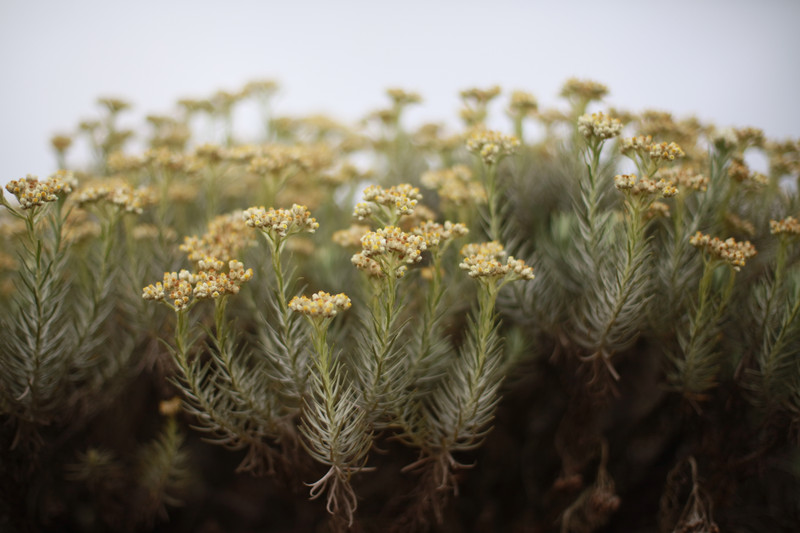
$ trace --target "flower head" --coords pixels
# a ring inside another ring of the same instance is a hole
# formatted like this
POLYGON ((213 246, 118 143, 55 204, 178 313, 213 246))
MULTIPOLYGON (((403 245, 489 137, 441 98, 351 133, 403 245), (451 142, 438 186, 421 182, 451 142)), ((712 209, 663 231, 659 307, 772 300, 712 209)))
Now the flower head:
POLYGON ((146 300, 164 301, 176 311, 188 309, 192 295, 197 300, 208 298, 217 298, 226 295, 239 293, 241 285, 251 279, 253 275, 252 269, 245 270, 241 262, 234 260, 228 262, 228 273, 222 272, 225 266, 224 262, 212 257, 205 257, 198 262, 198 272, 194 273, 184 269, 179 272, 164 272, 163 282, 158 282, 144 287, 142 296, 146 300))
POLYGON ((756 249, 749 241, 739 242, 730 237, 724 241, 716 237, 711 237, 698 231, 695 235, 690 238, 690 243, 696 247, 705 250, 712 258, 729 263, 734 270, 738 271, 741 267, 745 265, 746 260, 756 255, 756 249))
POLYGON ((710 182, 709 178, 690 169, 685 167, 680 167, 676 168, 663 168, 658 171, 657 177, 666 181, 676 186, 681 190, 690 190, 702 192, 706 191, 710 182))
POLYGON ((141 214, 145 206, 154 202, 152 192, 147 188, 143 188, 133 189, 129 184, 123 184, 112 186, 103 185, 95 186, 88 186, 81 189, 75 194, 75 199, 81 207, 100 202, 106 202, 111 205, 115 206, 122 212, 128 213, 141 214))
POLYGON ((413 215, 415 207, 422 198, 419 189, 408 184, 401 184, 385 189, 378 185, 371 185, 366 188, 363 193, 364 202, 357 204, 354 210, 354 216, 359 220, 363 220, 374 213, 374 206, 384 206, 398 216, 413 215))
POLYGON ((770 220, 770 233, 776 235, 781 235, 796 236, 800 235, 800 222, 795 217, 789 216, 779 221, 775 220, 770 220))
POLYGON ((758 188, 768 184, 768 179, 764 175, 757 172, 752 172, 745 162, 743 158, 736 156, 731 159, 731 163, 728 170, 728 174, 731 179, 750 188, 758 188))
POLYGON ((319 226, 315 218, 312 218, 306 206, 294 204, 291 209, 277 209, 271 208, 267 210, 263 207, 252 207, 246 210, 242 215, 247 226, 260 229, 272 237, 284 238, 297 233, 304 232, 314 233, 319 226))
POLYGON ((674 196, 678 193, 677 187, 673 184, 663 179, 656 180, 647 178, 639 178, 635 175, 618 175, 614 177, 615 187, 619 190, 632 196, 645 196, 654 197, 658 196, 666 198, 674 196))
POLYGON ((419 103, 422 101, 422 97, 417 93, 398 88, 390 88, 386 90, 387 95, 391 98, 395 106, 403 106, 411 104, 419 103))
POLYGON ((606 96, 609 92, 607 86, 591 80, 582 80, 575 78, 569 78, 562 87, 561 96, 571 100, 576 100, 588 102, 589 101, 599 100, 606 96))
POLYGON ((245 270, 243 264, 235 259, 228 262, 229 273, 221 272, 224 267, 224 262, 212 257, 206 257, 198 262, 199 272, 191 278, 195 283, 193 293, 196 299, 217 298, 229 294, 238 294, 242 284, 252 279, 253 273, 252 269, 245 270))
POLYGON ((192 274, 186 270, 182 270, 179 272, 164 272, 163 281, 149 285, 143 289, 143 298, 147 300, 164 301, 177 311, 185 310, 188 306, 193 290, 192 284, 189 280, 192 274))
POLYGON ((295 297, 289 302, 289 307, 294 311, 312 318, 332 318, 342 311, 348 310, 351 306, 351 300, 343 293, 332 295, 323 291, 314 294, 309 298, 305 296, 295 297))
POLYGON ((621 144, 621 153, 634 161, 639 169, 640 173, 648 177, 652 177, 662 164, 666 162, 672 162, 679 158, 683 158, 685 155, 684 151, 676 143, 672 142, 653 143, 650 135, 622 139, 621 144))
POLYGON ((596 113, 582 115, 578 120, 578 131, 588 140, 603 141, 618 136, 623 129, 623 125, 618 119, 608 116, 601 112, 596 113))
POLYGON ((483 185, 478 181, 473 179, 472 171, 465 165, 456 165, 452 167, 424 172, 421 178, 421 183, 426 187, 437 190, 439 197, 457 206, 468 204, 481 204, 486 202, 487 194, 483 185))
POLYGON ((496 241, 485 243, 476 243, 465 245, 460 252, 465 257, 460 264, 460 268, 467 271, 470 277, 492 283, 505 283, 517 280, 530 280, 534 279, 533 269, 523 261, 510 256, 503 263, 502 259, 506 256, 503 247, 496 241))
POLYGON ((223 261, 227 261, 233 258, 239 250, 253 243, 250 232, 244 219, 242 211, 236 211, 229 214, 217 216, 209 222, 207 233, 200 237, 196 236, 184 236, 184 242, 180 246, 180 250, 187 253, 189 261, 198 261, 207 256, 215 257, 223 261))
POLYGON ((394 275, 402 278, 407 267, 402 263, 411 264, 421 261, 421 253, 428 248, 424 237, 403 232, 399 227, 389 226, 375 231, 367 232, 361 239, 362 251, 352 257, 352 261, 355 266, 372 274, 375 270, 375 262, 383 275, 394 275))
POLYGON ((512 91, 508 111, 509 115, 522 117, 533 114, 538 110, 538 103, 535 97, 530 93, 522 91, 512 91))
POLYGON ((97 103, 104 107, 112 114, 116 114, 131 107, 131 104, 128 102, 119 98, 113 97, 104 97, 102 98, 98 98, 97 103))
POLYGON ((62 153, 66 152, 72 144, 73 140, 70 136, 61 134, 52 136, 50 140, 52 146, 58 153, 62 153))
POLYGON ((334 232, 332 239, 334 243, 344 247, 361 247, 361 239, 371 228, 365 225, 353 224, 347 229, 334 232))
POLYGON ((661 143, 651 144, 648 148, 650 157, 652 160, 673 161, 677 158, 681 158, 685 156, 684 151, 674 142, 666 143, 665 141, 661 143))
POLYGON ((502 89, 499 86, 495 85, 485 89, 475 88, 471 88, 460 91, 461 98, 465 101, 472 101, 477 104, 481 105, 485 105, 499 95, 502 89))
POLYGON ((28 175, 24 178, 16 180, 11 180, 6 186, 6 190, 15 196, 23 210, 29 209, 43 205, 44 203, 58 201, 58 196, 72 192, 73 188, 77 183, 74 178, 72 173, 67 171, 59 171, 47 179, 42 181, 32 175, 28 175))
POLYGON ((411 234, 422 236, 425 240, 428 249, 439 246, 444 246, 451 241, 468 233, 468 229, 465 224, 446 221, 442 224, 429 220, 416 227, 411 229, 411 234))
POLYGON ((497 163, 507 155, 513 154, 520 145, 520 141, 516 137, 504 134, 497 131, 480 130, 473 132, 467 141, 467 149, 480 157, 486 165, 491 165, 497 163))

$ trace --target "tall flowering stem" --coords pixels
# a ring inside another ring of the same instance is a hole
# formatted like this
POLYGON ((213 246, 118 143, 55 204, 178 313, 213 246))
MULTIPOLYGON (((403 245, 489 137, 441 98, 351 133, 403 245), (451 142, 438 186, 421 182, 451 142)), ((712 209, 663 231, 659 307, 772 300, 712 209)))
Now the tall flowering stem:
POLYGON ((581 116, 578 120, 578 131, 586 141, 586 149, 584 153, 585 164, 587 169, 588 183, 581 182, 582 199, 585 210, 585 223, 587 227, 587 233, 588 245, 593 253, 591 255, 595 257, 595 248, 600 240, 599 236, 600 232, 598 218, 600 200, 599 175, 600 160, 602 149, 606 141, 619 135, 623 127, 620 121, 602 113, 581 116))
POLYGON ((0 190, 0 203, 11 215, 25 222, 26 231, 20 256, 22 264, 18 272, 19 297, 15 304, 18 318, 0 323, 1 336, 15 338, 1 343, 0 348, 11 348, 4 354, 4 372, 7 377, 0 399, 8 413, 12 413, 18 425, 12 448, 24 437, 27 430, 33 427, 31 437, 36 437, 35 424, 48 424, 55 421, 64 408, 64 400, 71 392, 73 375, 69 366, 69 359, 78 347, 70 332, 71 309, 64 304, 68 277, 66 248, 63 237, 66 216, 63 211, 63 196, 71 192, 74 182, 69 173, 58 173, 43 181, 31 175, 8 183, 5 189, 17 198, 18 206, 11 205, 0 190), (48 214, 50 228, 42 227, 42 218, 48 214))
POLYGON ((345 377, 335 360, 333 350, 326 337, 332 318, 351 307, 351 300, 343 293, 332 295, 321 291, 310 297, 295 297, 289 304, 290 309, 305 316, 310 324, 314 355, 311 362, 312 380, 310 395, 306 397, 301 424, 304 446, 315 460, 329 467, 328 472, 317 481, 309 485, 312 500, 326 494, 328 512, 352 526, 357 505, 357 497, 350 483, 351 474, 364 470, 372 440, 366 419, 366 412, 358 406, 357 395, 352 386, 345 384, 345 377))
POLYGON ((479 157, 483 166, 484 184, 487 192, 488 218, 487 234, 491 240, 501 240, 501 223, 499 209, 499 203, 503 193, 497 182, 497 171, 500 161, 508 155, 513 154, 520 145, 520 141, 516 137, 503 134, 499 132, 479 130, 471 135, 467 142, 467 149, 479 157))
POLYGON ((409 359, 409 371, 412 384, 416 384, 416 378, 430 371, 427 367, 435 339, 435 330, 439 324, 444 293, 443 279, 443 256, 452 241, 467 234, 468 230, 465 224, 446 221, 443 225, 432 221, 428 221, 412 229, 411 233, 424 237, 427 249, 431 252, 431 264, 428 270, 430 274, 422 319, 419 325, 419 343, 409 359))
POLYGON ((790 216, 780 220, 770 220, 770 232, 779 238, 774 270, 774 277, 764 288, 766 294, 763 303, 763 317, 760 327, 761 348, 754 353, 749 351, 744 354, 736 370, 735 379, 747 379, 746 385, 758 392, 757 401, 762 402, 769 408, 774 408, 780 400, 785 399, 787 388, 781 378, 785 378, 786 370, 794 367, 795 352, 790 340, 800 314, 800 290, 797 284, 792 282, 791 276, 787 279, 787 262, 790 244, 800 236, 800 222, 794 217, 790 216), (754 357, 757 362, 757 369, 752 369, 754 357))
POLYGON ((682 356, 674 357, 675 369, 670 379, 689 401, 695 403, 705 398, 705 393, 716 385, 716 377, 719 367, 716 336, 719 323, 732 295, 736 272, 757 252, 749 241, 738 242, 731 238, 724 240, 697 232, 690 240, 691 244, 703 251, 703 272, 698 288, 698 300, 695 312, 690 320, 688 336, 679 338, 682 350, 682 356), (718 299, 714 299, 714 274, 719 265, 727 265, 727 281, 718 299))
POLYGON ((428 247, 423 236, 406 233, 393 225, 374 231, 367 232, 361 239, 362 251, 352 257, 351 261, 358 268, 365 271, 371 279, 374 290, 371 306, 370 334, 364 337, 365 349, 359 351, 363 357, 359 369, 359 377, 363 386, 363 402, 375 421, 386 418, 390 411, 390 407, 403 387, 404 381, 408 376, 402 375, 403 367, 400 357, 401 352, 396 345, 400 330, 395 323, 399 313, 398 286, 399 279, 404 277, 408 265, 419 262, 423 251, 428 247))
POLYGON ((291 209, 279 209, 259 207, 251 207, 242 214, 247 226, 258 229, 265 238, 269 247, 271 264, 275 282, 274 302, 278 311, 278 319, 277 340, 281 347, 276 353, 270 355, 280 359, 281 372, 289 375, 283 377, 291 382, 292 391, 285 390, 293 402, 299 402, 304 392, 306 377, 306 367, 302 357, 303 353, 301 339, 296 337, 295 321, 288 306, 290 286, 287 282, 282 260, 282 254, 288 238, 296 234, 305 232, 314 233, 319 226, 305 206, 294 204, 291 209))
POLYGON ((271 469, 274 451, 262 441, 265 436, 275 438, 276 430, 271 412, 254 403, 252 388, 241 383, 242 373, 234 369, 228 342, 228 329, 224 317, 228 296, 238 294, 242 284, 250 280, 253 274, 251 269, 245 270, 240 262, 232 260, 228 263, 229 272, 222 272, 224 264, 213 258, 206 258, 198 262, 199 271, 165 272, 163 281, 144 287, 143 299, 161 302, 175 312, 176 318, 173 347, 170 348, 179 371, 179 377, 173 381, 183 392, 186 410, 197 418, 198 429, 210 435, 209 441, 234 449, 248 448, 248 452, 239 470, 265 471, 271 469), (198 357, 191 357, 197 339, 190 311, 199 302, 205 299, 213 299, 215 303, 215 330, 209 333, 213 341, 212 360, 207 362, 198 357), (245 420, 239 415, 242 408, 248 411, 249 419, 245 420))
POLYGON ((460 267, 478 282, 478 302, 468 326, 467 337, 459 358, 442 382, 424 402, 423 427, 418 429, 412 441, 421 448, 421 456, 418 461, 408 466, 406 470, 422 470, 425 489, 424 506, 429 507, 440 522, 442 517, 442 507, 446 502, 446 493, 451 490, 457 494, 456 470, 466 467, 453 457, 453 453, 478 448, 490 430, 490 424, 499 399, 498 392, 503 377, 500 368, 502 364, 502 345, 497 333, 499 321, 495 309, 498 293, 506 284, 519 280, 533 280, 533 270, 522 261, 506 255, 501 244, 494 242, 467 245, 461 250, 464 257, 460 267))

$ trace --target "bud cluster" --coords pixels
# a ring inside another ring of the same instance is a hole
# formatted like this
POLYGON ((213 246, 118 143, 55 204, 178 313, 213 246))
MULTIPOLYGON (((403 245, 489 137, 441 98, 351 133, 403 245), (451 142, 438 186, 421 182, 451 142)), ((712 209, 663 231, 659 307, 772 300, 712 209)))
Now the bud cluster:
POLYGON ((59 194, 67 194, 71 192, 76 182, 71 172, 64 171, 60 171, 45 180, 41 181, 35 176, 29 174, 24 178, 16 180, 11 180, 6 186, 6 190, 15 196, 19 202, 20 206, 24 210, 43 205, 44 203, 57 201, 59 194))
POLYGON ((462 248, 461 253, 465 257, 460 264, 460 268, 467 271, 470 277, 497 280, 503 277, 505 282, 519 280, 530 280, 534 279, 533 269, 522 260, 509 256, 504 263, 500 260, 506 255, 503 247, 496 241, 485 243, 474 243, 466 245, 462 248))
POLYGON ((478 130, 471 135, 467 142, 467 149, 471 152, 479 155, 486 165, 494 164, 498 162, 507 155, 513 154, 520 145, 520 141, 515 137, 496 131, 478 130))
POLYGON ((738 242, 731 237, 724 241, 716 237, 711 237, 698 231, 695 235, 690 238, 690 243, 697 248, 703 249, 714 258, 729 263, 737 272, 745 264, 746 260, 756 255, 756 248, 748 241, 738 242))
POLYGON ((596 140, 600 141, 609 139, 618 136, 623 128, 623 124, 617 119, 600 112, 582 115, 578 120, 578 131, 588 140, 596 140))
POLYGON ((321 290, 320 292, 313 294, 311 298, 305 296, 295 297, 289 302, 289 307, 294 311, 313 318, 332 318, 342 311, 348 310, 351 306, 351 300, 343 293, 332 295, 321 290))
POLYGON ((282 238, 287 236, 305 231, 313 234, 319 226, 316 219, 311 217, 305 205, 294 204, 291 209, 277 209, 271 208, 267 210, 263 207, 252 207, 243 212, 243 218, 248 226, 260 229, 266 233, 282 238))
POLYGON ((446 221, 442 224, 429 220, 410 230, 412 234, 423 237, 428 248, 436 247, 443 243, 465 235, 469 232, 465 224, 446 221))
POLYGON ((618 175, 614 177, 615 187, 619 190, 634 196, 657 195, 667 198, 674 196, 679 192, 675 185, 663 179, 656 180, 647 178, 637 178, 637 175, 618 175))
POLYGON ((456 165, 449 168, 427 171, 421 176, 421 183, 426 187, 437 190, 439 196, 457 206, 468 204, 481 204, 486 202, 487 198, 486 190, 481 183, 474 179, 471 170, 465 165, 456 165))
POLYGON ((800 222, 795 217, 789 216, 784 219, 779 221, 774 220, 770 220, 770 230, 771 234, 780 235, 793 235, 795 236, 800 235, 800 222))
POLYGON ((385 189, 378 185, 371 185, 364 190, 363 195, 364 202, 360 202, 356 206, 353 214, 359 221, 369 217, 373 213, 373 209, 370 203, 388 207, 393 210, 399 215, 412 215, 414 210, 422 196, 418 188, 414 187, 409 184, 401 184, 385 189))

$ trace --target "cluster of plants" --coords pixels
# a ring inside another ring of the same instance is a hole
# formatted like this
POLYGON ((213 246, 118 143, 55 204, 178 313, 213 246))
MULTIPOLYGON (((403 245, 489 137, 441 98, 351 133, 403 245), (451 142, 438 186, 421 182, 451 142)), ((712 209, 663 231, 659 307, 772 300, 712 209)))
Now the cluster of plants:
POLYGON ((461 91, 460 130, 433 123, 410 129, 402 115, 422 97, 400 89, 387 90, 388 105, 350 126, 322 116, 288 117, 274 111, 275 82, 261 81, 205 99, 180 99, 173 113, 146 116, 147 128, 137 133, 120 125, 131 104, 115 98, 100 99, 101 116, 51 140, 60 170, 47 179, 30 176, 9 181, 0 212, 0 518, 3 530, 311 531, 319 529, 363 531, 790 531, 800 520, 800 316, 799 141, 770 141, 756 128, 723 128, 664 112, 603 108, 608 89, 597 82, 572 79, 563 84, 560 108, 541 109, 532 94, 516 90, 503 102, 499 87, 461 91), (242 138, 235 127, 244 112, 264 126, 259 138, 242 138), (70 165, 72 145, 91 148, 91 163, 70 165), (764 174, 747 166, 754 154, 769 164, 764 174), (502 100, 506 118, 494 116, 502 100))

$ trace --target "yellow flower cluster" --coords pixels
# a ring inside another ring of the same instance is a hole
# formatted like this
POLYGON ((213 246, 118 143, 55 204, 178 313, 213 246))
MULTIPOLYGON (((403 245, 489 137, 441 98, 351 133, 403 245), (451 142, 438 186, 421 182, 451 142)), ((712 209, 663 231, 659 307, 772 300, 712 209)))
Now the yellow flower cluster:
POLYGON ((642 135, 623 139, 621 140, 621 151, 624 155, 630 152, 649 153, 649 149, 652 144, 652 136, 648 135, 642 135))
POLYGON ((249 158, 248 171, 263 176, 279 174, 284 171, 291 168, 308 171, 308 170, 324 168, 332 161, 332 155, 321 146, 296 146, 270 145, 261 148, 249 158))
POLYGON ((334 232, 332 239, 334 243, 344 247, 357 247, 361 246, 361 239, 366 233, 370 231, 370 226, 357 224, 353 224, 347 229, 334 232))
POLYGON ((473 203, 478 204, 485 203, 487 198, 486 190, 481 183, 473 179, 471 170, 465 165, 456 165, 449 168, 425 172, 421 177, 421 183, 426 187, 437 190, 439 196, 457 206, 473 203))
POLYGON ((361 239, 362 251, 367 257, 372 257, 383 254, 393 254, 409 264, 420 261, 421 257, 421 252, 426 249, 425 239, 417 235, 413 235, 403 232, 400 228, 393 226, 387 227, 366 233, 361 239))
POLYGON ((609 116, 601 112, 582 115, 578 120, 578 131, 588 140, 606 140, 618 136, 623 128, 623 124, 617 119, 609 116))
POLYGON ((432 220, 429 220, 412 229, 410 233, 423 237, 428 248, 436 247, 443 243, 468 234, 468 229, 464 223, 453 223, 447 220, 443 225, 432 220))
POLYGON ((71 146, 73 141, 71 137, 67 135, 59 134, 53 136, 50 141, 52 146, 56 151, 60 153, 64 153, 71 146))
POLYGON ((143 298, 146 300, 154 300, 156 301, 169 300, 177 312, 186 309, 189 303, 189 299, 192 294, 193 290, 192 284, 189 280, 192 275, 188 270, 182 270, 178 273, 174 272, 164 272, 163 281, 143 287, 143 298))
POLYGON ((736 128, 732 131, 736 137, 740 150, 743 150, 751 146, 762 147, 765 145, 765 137, 762 129, 750 127, 745 127, 741 128, 736 128))
POLYGON ((373 209, 370 203, 386 206, 392 209, 397 213, 401 215, 412 215, 417 204, 422 198, 419 189, 408 184, 401 184, 385 189, 378 185, 371 185, 364 190, 363 195, 364 202, 358 203, 354 210, 353 216, 359 220, 363 220, 367 218, 373 213, 373 209))
POLYGON ((396 106, 402 106, 410 104, 420 103, 422 101, 422 97, 417 93, 404 90, 400 88, 389 88, 386 92, 396 106))
POLYGON ((252 269, 245 270, 241 262, 234 260, 228 261, 229 273, 221 272, 226 263, 211 257, 207 257, 200 260, 198 265, 199 273, 193 273, 184 269, 179 272, 164 272, 163 282, 158 282, 143 288, 143 299, 156 301, 167 300, 177 312, 188 308, 192 294, 196 299, 217 298, 229 294, 238 294, 243 283, 249 281, 253 275, 252 269))
POLYGON ((313 318, 332 318, 342 311, 348 310, 351 306, 351 300, 343 293, 332 295, 323 291, 314 294, 309 298, 305 296, 295 297, 289 302, 289 306, 292 310, 313 318))
POLYGON ((112 172, 129 172, 139 170, 145 163, 144 159, 138 156, 125 154, 123 151, 115 151, 108 156, 107 161, 107 167, 112 172))
POLYGON ((107 108, 110 113, 114 114, 118 113, 123 110, 131 108, 131 104, 128 102, 119 98, 113 97, 102 97, 97 99, 97 103, 107 108))
POLYGON ((496 241, 489 241, 491 242, 477 243, 471 243, 463 246, 460 252, 462 256, 480 255, 497 259, 505 256, 505 251, 503 245, 496 241))
POLYGON ((147 188, 134 189, 129 185, 124 184, 116 186, 94 186, 84 187, 76 193, 75 199, 82 208, 87 204, 105 201, 115 206, 119 207, 121 211, 129 213, 141 214, 144 207, 151 204, 155 201, 153 197, 152 191, 147 188))
POLYGON ((618 175, 614 177, 615 187, 619 190, 634 196, 657 195, 667 198, 674 196, 679 192, 675 185, 663 179, 656 180, 647 178, 639 178, 635 175, 618 175))
POLYGON ((643 135, 630 138, 621 139, 621 153, 635 161, 639 167, 641 172, 651 174, 656 171, 661 164, 665 162, 671 162, 678 158, 682 158, 686 155, 679 145, 674 142, 653 143, 651 135, 643 135), (645 170, 640 164, 649 161, 649 170, 645 170))
POLYGON ((187 154, 177 153, 165 147, 151 148, 145 152, 141 164, 149 166, 155 169, 166 170, 170 172, 176 172, 188 174, 195 174, 204 168, 205 162, 200 158, 196 157, 192 154, 187 154))
POLYGON ((319 226, 315 218, 312 218, 306 206, 294 204, 291 209, 277 209, 271 208, 267 210, 263 207, 252 207, 243 212, 243 217, 247 226, 257 228, 271 235, 282 237, 306 231, 312 234, 319 226))
POLYGON ((536 112, 538 108, 538 103, 535 97, 530 93, 522 91, 512 91, 508 110, 510 115, 515 116, 525 116, 530 115, 536 112))
POLYGON ((522 260, 509 256, 504 263, 500 260, 506 255, 502 245, 495 241, 485 243, 474 243, 466 245, 462 248, 461 253, 465 257, 460 264, 460 268, 467 271, 470 277, 495 280, 505 277, 504 281, 527 280, 534 279, 533 269, 522 260))
POLYGON ((471 134, 467 142, 467 150, 480 156, 486 165, 490 165, 498 162, 507 155, 513 154, 520 145, 520 141, 516 137, 504 134, 498 131, 482 130, 478 130, 471 134))
POLYGON ((43 205, 44 203, 57 201, 59 194, 67 194, 71 192, 76 183, 72 173, 65 171, 59 171, 44 181, 40 181, 36 176, 28 175, 24 178, 16 180, 11 180, 6 186, 6 190, 15 196, 21 207, 24 210, 43 205))
MULTIPOLYGON (((352 264, 358 269, 367 273, 369 276, 379 278, 384 277, 384 270, 379 262, 367 256, 363 252, 355 254, 351 258, 352 264)), ((399 273, 398 271, 397 277, 403 277, 405 270, 404 266, 399 273)))
POLYGON ((762 174, 756 172, 752 172, 745 162, 743 158, 739 157, 732 157, 728 172, 729 177, 735 181, 751 187, 760 187, 768 183, 768 178, 762 174))
POLYGON ((269 79, 264 79, 262 80, 254 80, 247 83, 242 90, 242 96, 248 96, 258 94, 265 96, 269 96, 278 91, 279 85, 276 81, 269 79))
POLYGON ((751 236, 755 236, 756 232, 755 227, 752 222, 733 213, 727 213, 724 218, 724 220, 727 226, 736 232, 751 236))
POLYGON ((561 96, 570 99, 577 99, 587 101, 599 100, 606 96, 609 92, 607 86, 591 80, 582 80, 575 78, 569 78, 562 87, 561 96))
POLYGON ((358 268, 372 274, 376 274, 376 266, 385 276, 390 269, 399 277, 405 274, 406 266, 395 267, 397 262, 412 264, 421 260, 421 253, 427 249, 426 241, 422 236, 406 233, 393 225, 373 231, 367 232, 361 239, 362 251, 352 257, 351 261, 358 268))
POLYGON ((465 101, 473 101, 478 104, 486 104, 499 95, 502 89, 499 86, 495 85, 486 89, 475 88, 471 88, 460 91, 461 98, 465 101))
POLYGON ((217 216, 208 224, 208 232, 201 237, 195 236, 184 236, 184 242, 180 246, 180 250, 187 253, 189 261, 198 261, 207 256, 214 257, 222 261, 228 261, 236 255, 239 250, 251 244, 253 240, 250 232, 243 218, 243 211, 236 211, 229 214, 217 216))
POLYGON ((249 268, 245 270, 243 264, 235 259, 228 262, 229 273, 220 272, 224 267, 224 262, 208 257, 198 261, 199 272, 189 280, 195 284, 193 293, 196 299, 217 298, 227 294, 238 294, 243 283, 252 279, 253 271, 249 268))
POLYGON ((667 143, 663 142, 661 143, 651 144, 648 148, 649 155, 652 160, 673 161, 677 158, 681 158, 685 156, 684 151, 674 142, 667 143))
POLYGON ((756 249, 749 241, 737 242, 732 237, 724 241, 716 237, 713 238, 698 231, 695 235, 690 238, 690 243, 697 248, 703 249, 710 254, 713 258, 727 262, 737 271, 745 264, 746 260, 756 255, 756 249))
POLYGON ((709 178, 688 168, 665 168, 658 171, 657 177, 666 181, 682 189, 689 189, 703 192, 707 190, 709 182, 709 178))
POLYGON ((800 222, 795 217, 789 216, 784 219, 779 221, 774 220, 770 220, 770 230, 772 234, 781 235, 783 234, 788 235, 793 235, 795 236, 800 235, 800 222))

